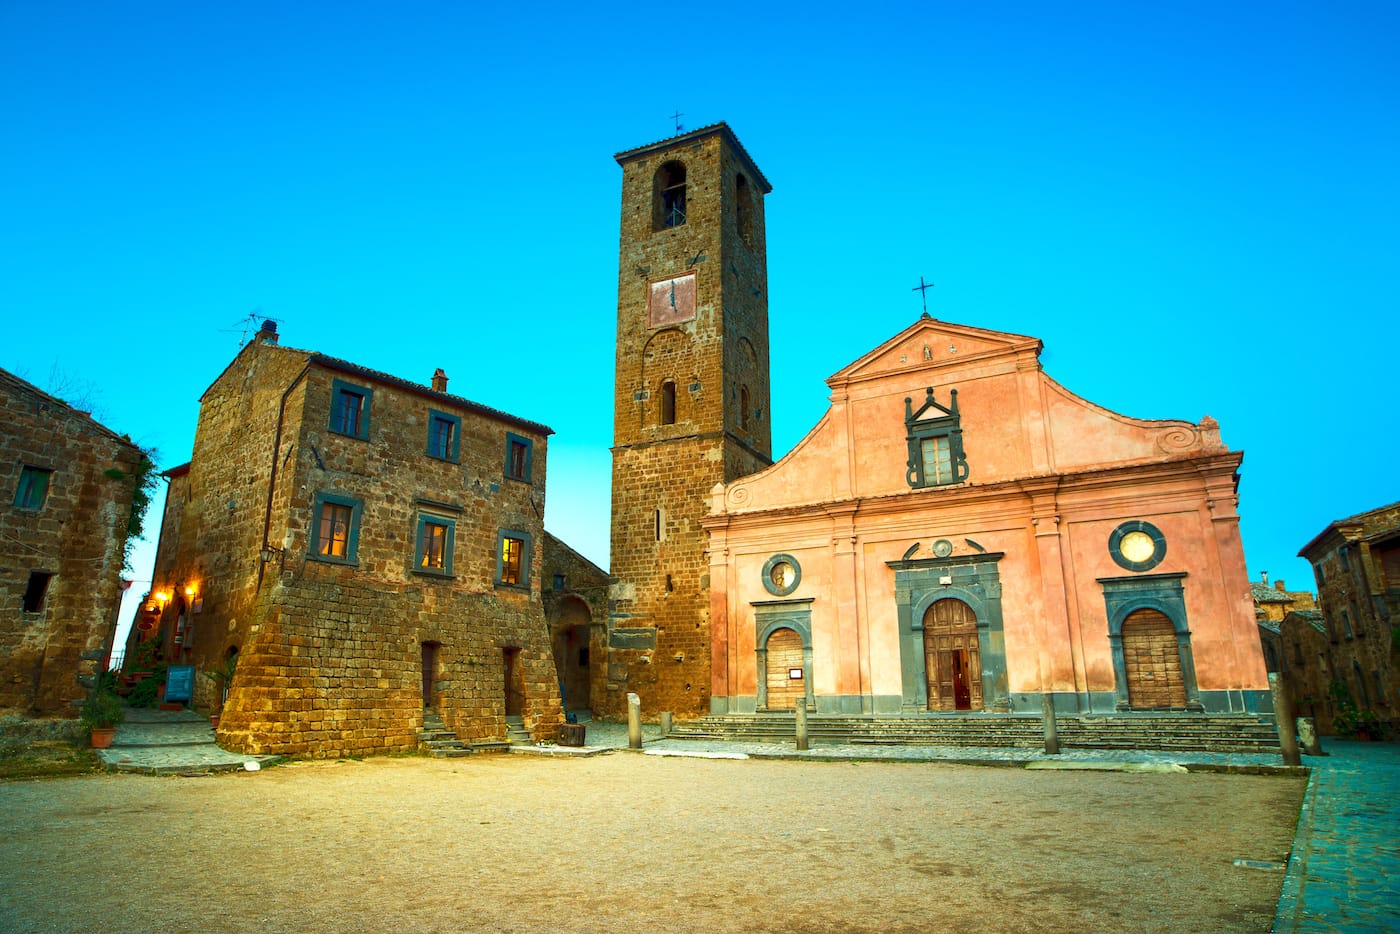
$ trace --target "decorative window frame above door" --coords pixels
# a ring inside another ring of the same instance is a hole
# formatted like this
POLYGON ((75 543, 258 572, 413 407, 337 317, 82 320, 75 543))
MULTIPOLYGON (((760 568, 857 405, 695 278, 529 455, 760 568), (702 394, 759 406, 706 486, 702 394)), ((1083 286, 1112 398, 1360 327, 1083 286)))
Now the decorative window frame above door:
POLYGON ((905 399, 906 415, 905 419, 908 454, 906 481, 910 487, 916 489, 957 484, 966 481, 970 473, 963 448, 961 426, 957 400, 957 390, 949 390, 950 401, 947 407, 935 401, 933 387, 927 387, 925 402, 915 411, 911 397, 905 399), (947 455, 947 474, 935 471, 932 476, 926 468, 924 450, 926 444, 939 446, 947 455))

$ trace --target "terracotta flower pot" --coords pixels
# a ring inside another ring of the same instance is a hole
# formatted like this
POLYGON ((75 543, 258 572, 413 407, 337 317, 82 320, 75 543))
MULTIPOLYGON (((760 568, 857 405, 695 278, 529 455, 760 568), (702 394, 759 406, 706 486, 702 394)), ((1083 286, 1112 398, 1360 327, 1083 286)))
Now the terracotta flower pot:
POLYGON ((111 727, 100 727, 91 729, 90 739, 92 748, 97 749, 105 749, 110 747, 113 741, 116 730, 115 725, 111 727))

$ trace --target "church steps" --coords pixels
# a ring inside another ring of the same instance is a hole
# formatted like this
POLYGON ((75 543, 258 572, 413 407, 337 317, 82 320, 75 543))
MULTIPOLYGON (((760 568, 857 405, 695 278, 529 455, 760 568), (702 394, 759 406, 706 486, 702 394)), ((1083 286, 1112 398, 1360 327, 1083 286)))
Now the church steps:
MULTIPOLYGON (((1253 752, 1278 750, 1278 737, 1271 722, 1254 716, 1161 715, 1059 717, 1056 730, 1062 745, 1083 748, 1253 752)), ((811 716, 808 720, 808 734, 812 741, 864 745, 899 744, 1036 748, 1044 742, 1040 717, 1020 715, 975 714, 966 716, 846 717, 811 716)), ((790 743, 795 734, 795 717, 782 714, 756 714, 704 718, 675 725, 669 737, 677 739, 790 743)))

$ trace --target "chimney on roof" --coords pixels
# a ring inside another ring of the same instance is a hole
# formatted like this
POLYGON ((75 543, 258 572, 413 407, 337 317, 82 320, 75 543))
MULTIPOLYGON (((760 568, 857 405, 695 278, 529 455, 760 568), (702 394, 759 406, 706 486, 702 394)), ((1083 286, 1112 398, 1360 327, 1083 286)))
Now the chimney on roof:
POLYGON ((276 322, 270 319, 264 319, 256 336, 257 342, 276 345, 278 342, 278 335, 276 322))
POLYGON ((1283 579, 1279 579, 1279 580, 1275 582, 1275 589, 1280 592, 1286 592, 1285 583, 1283 579))
POLYGON ((434 391, 446 393, 447 389, 448 378, 443 369, 439 367, 434 371, 431 381, 431 387, 434 391))
POLYGON ((1269 582, 1267 570, 1261 573, 1261 580, 1264 585, 1267 586, 1269 582))

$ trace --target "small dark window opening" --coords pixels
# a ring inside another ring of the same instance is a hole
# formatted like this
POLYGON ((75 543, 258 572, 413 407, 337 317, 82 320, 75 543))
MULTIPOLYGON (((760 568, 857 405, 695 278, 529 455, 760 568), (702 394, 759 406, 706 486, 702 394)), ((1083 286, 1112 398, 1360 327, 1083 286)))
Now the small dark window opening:
POLYGON ((736 221, 740 237, 746 245, 752 245, 752 197, 751 190, 746 179, 743 174, 736 174, 735 181, 735 191, 736 221))
POLYGON ((39 571, 35 571, 30 574, 23 600, 23 611, 29 613, 38 613, 42 611, 47 592, 53 573, 39 571))
POLYGON ((674 589, 672 575, 667 573, 665 580, 665 588, 667 592, 673 592, 674 589))
POLYGON ((740 411, 739 415, 740 427, 746 430, 749 426, 749 392, 747 386, 741 386, 740 391, 740 411))
POLYGON ((663 513, 661 509, 656 509, 654 516, 654 532, 656 541, 663 541, 664 526, 663 513))
POLYGON ((1345 572, 1350 570, 1350 564, 1349 560, 1348 549, 1344 547, 1338 550, 1338 554, 1341 570, 1345 572))
POLYGON ((585 668, 589 666, 589 651, 588 647, 581 647, 578 651, 578 666, 581 668, 585 668))
POLYGON ((566 576, 563 574, 555 574, 553 577, 553 590, 557 591, 561 591, 565 590, 566 582, 566 576))
POLYGON ((655 179, 656 192, 655 229, 673 228, 686 224, 686 171, 684 165, 679 162, 672 161, 664 164, 658 169, 655 179))
POLYGON ((661 425, 673 425, 676 420, 676 386, 674 381, 667 381, 662 384, 661 395, 661 425))
POLYGON ((1352 625, 1350 615, 1347 610, 1341 610, 1341 617, 1343 626, 1344 634, 1347 639, 1353 639, 1355 634, 1352 625))

